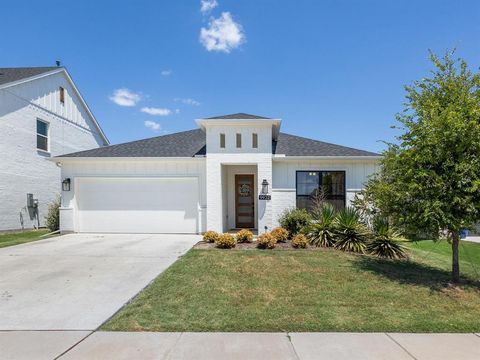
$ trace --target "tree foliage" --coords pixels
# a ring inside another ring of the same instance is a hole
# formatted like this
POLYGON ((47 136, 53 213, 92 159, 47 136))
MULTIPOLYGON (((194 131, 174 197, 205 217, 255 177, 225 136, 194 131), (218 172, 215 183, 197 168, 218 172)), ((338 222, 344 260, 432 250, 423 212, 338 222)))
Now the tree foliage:
MULTIPOLYGON (((363 197, 384 215, 394 220, 395 224, 408 231, 437 238, 444 235, 457 244, 453 251, 458 250, 458 234, 461 229, 470 227, 480 220, 480 74, 471 72, 463 59, 453 59, 455 51, 447 51, 442 59, 430 52, 430 57, 434 67, 430 77, 416 81, 410 86, 405 87, 407 93, 404 111, 397 115, 398 127, 402 132, 395 143, 390 143, 384 154, 380 172, 368 181, 363 197)), ((454 280, 459 277, 454 274, 454 280)))

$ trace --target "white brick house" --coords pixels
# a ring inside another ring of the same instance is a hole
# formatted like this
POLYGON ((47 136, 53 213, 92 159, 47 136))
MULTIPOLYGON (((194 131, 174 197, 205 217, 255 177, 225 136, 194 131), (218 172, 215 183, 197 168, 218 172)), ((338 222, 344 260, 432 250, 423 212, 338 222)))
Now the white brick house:
POLYGON ((70 190, 62 192, 61 229, 65 232, 197 233, 208 230, 223 231, 238 228, 252 228, 262 232, 277 226, 279 215, 289 207, 309 207, 312 194, 321 189, 327 199, 337 207, 347 206, 355 193, 361 190, 367 177, 375 171, 379 160, 378 154, 291 135, 280 133, 281 120, 240 113, 197 120, 198 129, 60 156, 52 160, 61 164, 62 179, 70 183, 70 190))
POLYGON ((10 230, 43 226, 48 204, 60 195, 60 169, 54 162, 48 161, 51 157, 68 152, 78 151, 108 145, 108 141, 64 67, 36 67, 34 68, 0 68, 0 150, 2 157, 0 164, 0 230, 10 230), (39 201, 37 207, 27 205, 27 194, 33 194, 33 198, 39 201))

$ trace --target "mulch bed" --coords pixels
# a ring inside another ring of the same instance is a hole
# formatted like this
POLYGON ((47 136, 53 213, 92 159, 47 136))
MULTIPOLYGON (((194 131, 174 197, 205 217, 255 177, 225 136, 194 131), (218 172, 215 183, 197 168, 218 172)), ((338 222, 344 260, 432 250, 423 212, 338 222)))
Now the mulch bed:
MULTIPOLYGON (((325 250, 320 247, 310 246, 305 249, 298 249, 293 247, 290 240, 289 242, 283 243, 277 243, 274 250, 325 250)), ((228 250, 251 250, 258 249, 257 247, 256 240, 252 243, 237 243, 236 247, 232 249, 225 249, 228 250)), ((199 241, 194 247, 194 249, 213 250, 213 249, 218 250, 224 250, 216 248, 214 243, 207 243, 203 241, 199 241)), ((265 249, 268 250, 270 249, 265 249)))

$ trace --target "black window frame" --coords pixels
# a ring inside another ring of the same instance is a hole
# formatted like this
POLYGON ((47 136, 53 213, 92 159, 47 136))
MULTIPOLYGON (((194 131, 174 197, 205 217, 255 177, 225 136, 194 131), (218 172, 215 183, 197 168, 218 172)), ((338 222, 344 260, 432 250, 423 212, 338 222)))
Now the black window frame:
POLYGON ((324 169, 320 170, 316 169, 318 170, 296 170, 295 175, 295 180, 296 204, 296 208, 299 208, 298 203, 298 198, 311 198, 311 195, 299 195, 298 192, 298 173, 305 173, 316 172, 320 174, 319 176, 319 180, 318 189, 322 188, 321 187, 323 177, 323 173, 333 172, 342 173, 343 173, 343 187, 344 191, 343 196, 343 207, 346 208, 347 195, 346 182, 346 170, 338 170, 334 169, 330 170, 324 169))

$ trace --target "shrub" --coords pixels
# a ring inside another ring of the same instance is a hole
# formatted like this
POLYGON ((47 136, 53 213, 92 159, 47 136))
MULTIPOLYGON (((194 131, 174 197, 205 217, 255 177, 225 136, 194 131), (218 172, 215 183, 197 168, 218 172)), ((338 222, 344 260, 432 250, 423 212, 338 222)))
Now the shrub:
POLYGON ((406 249, 398 242, 404 240, 400 234, 400 233, 390 226, 387 219, 381 216, 376 216, 373 220, 374 239, 367 245, 367 251, 372 254, 378 256, 392 259, 401 258, 407 258, 406 249))
POLYGON ((268 233, 260 234, 257 238, 257 247, 263 249, 271 249, 275 248, 276 244, 276 239, 272 234, 268 233))
POLYGON ((253 233, 249 230, 245 229, 241 229, 236 235, 236 239, 238 243, 251 243, 253 240, 253 233))
POLYGON ((234 248, 236 245, 236 241, 235 237, 231 234, 227 233, 222 233, 215 241, 216 247, 226 249, 234 248))
POLYGON ((279 219, 279 222, 283 228, 285 228, 289 233, 290 237, 293 237, 299 233, 305 226, 309 225, 311 221, 311 217, 309 213, 304 209, 293 208, 285 210, 279 219))
POLYGON ((203 241, 207 242, 208 243, 214 243, 220 236, 221 235, 214 231, 208 231, 204 233, 203 237, 203 241))
POLYGON ((293 238, 292 242, 292 246, 295 248, 306 248, 308 245, 308 240, 306 236, 302 234, 298 234, 293 238))
POLYGON ((275 238, 277 242, 285 242, 288 240, 289 236, 289 232, 285 229, 281 227, 276 227, 278 228, 274 228, 271 232, 271 235, 275 238))
POLYGON ((353 207, 348 207, 338 212, 334 222, 335 228, 336 239, 335 247, 341 250, 361 253, 365 252, 369 235, 369 232, 367 228, 361 221, 358 213, 353 207))
POLYGON ((47 214, 45 218, 46 227, 52 232, 59 230, 59 215, 59 209, 61 205, 60 197, 59 199, 58 197, 57 199, 48 205, 48 210, 47 214))
POLYGON ((312 222, 305 230, 306 235, 312 245, 326 247, 330 247, 334 246, 335 242, 335 228, 334 224, 335 218, 335 209, 331 204, 325 203, 317 210, 316 217, 317 220, 312 222))

